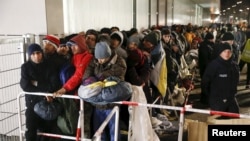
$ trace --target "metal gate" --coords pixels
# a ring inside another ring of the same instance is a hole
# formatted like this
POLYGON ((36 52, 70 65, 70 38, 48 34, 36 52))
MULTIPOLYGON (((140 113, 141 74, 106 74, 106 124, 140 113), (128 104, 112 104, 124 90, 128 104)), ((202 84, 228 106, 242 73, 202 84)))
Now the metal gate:
POLYGON ((26 49, 28 44, 35 42, 35 36, 31 34, 24 35, 8 35, 0 36, 0 92, 0 141, 19 141, 19 132, 17 108, 17 104, 16 102, 17 98, 17 94, 22 91, 19 84, 21 71, 20 68, 22 64, 27 60, 26 53, 26 49))

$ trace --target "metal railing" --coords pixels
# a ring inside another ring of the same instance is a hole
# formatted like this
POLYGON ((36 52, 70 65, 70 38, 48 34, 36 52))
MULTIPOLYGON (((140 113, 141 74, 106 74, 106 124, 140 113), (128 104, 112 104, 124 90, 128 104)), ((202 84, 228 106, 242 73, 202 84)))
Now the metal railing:
POLYGON ((204 114, 215 115, 225 116, 229 117, 238 118, 243 118, 250 119, 250 115, 242 114, 233 113, 227 112, 218 111, 210 110, 205 110, 193 108, 189 105, 186 105, 182 107, 176 106, 159 105, 155 104, 146 104, 137 102, 125 101, 122 101, 118 102, 114 102, 112 103, 119 104, 134 106, 139 106, 151 108, 158 108, 163 109, 176 110, 180 111, 179 122, 179 126, 178 141, 182 141, 183 135, 184 117, 184 113, 187 112, 192 112, 204 114))
MULTIPOLYGON (((80 141, 78 140, 85 141, 101 141, 101 135, 103 131, 114 114, 115 114, 115 134, 114 132, 115 141, 118 141, 118 135, 119 115, 119 110, 118 106, 115 106, 111 112, 99 128, 94 135, 92 139, 87 139, 82 137, 84 137, 84 101, 77 96, 74 96, 65 94, 58 98, 63 98, 76 99, 80 100, 80 108, 78 122, 76 131, 76 136, 69 136, 56 134, 48 133, 44 133, 38 132, 37 135, 40 135, 55 138, 59 138, 73 140, 80 141)), ((23 135, 25 132, 24 128, 23 130, 24 121, 23 119, 25 118, 24 113, 24 111, 21 104, 21 98, 25 96, 24 95, 28 94, 27 95, 46 96, 53 96, 53 94, 47 93, 42 93, 26 92, 22 92, 18 95, 17 99, 18 111, 19 131, 19 135, 20 141, 23 141, 24 138, 23 135)))

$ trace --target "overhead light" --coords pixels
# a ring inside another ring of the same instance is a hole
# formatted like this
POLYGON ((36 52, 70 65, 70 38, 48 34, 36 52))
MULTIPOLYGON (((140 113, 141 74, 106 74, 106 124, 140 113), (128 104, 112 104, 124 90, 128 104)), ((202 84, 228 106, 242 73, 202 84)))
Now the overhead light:
POLYGON ((244 10, 240 9, 238 10, 241 12, 244 10))
POLYGON ((237 4, 241 4, 242 2, 243 1, 238 1, 237 4))
POLYGON ((229 6, 227 9, 230 10, 229 6))
POLYGON ((246 9, 249 10, 249 8, 246 9))
POLYGON ((231 6, 234 7, 236 7, 236 5, 231 6))

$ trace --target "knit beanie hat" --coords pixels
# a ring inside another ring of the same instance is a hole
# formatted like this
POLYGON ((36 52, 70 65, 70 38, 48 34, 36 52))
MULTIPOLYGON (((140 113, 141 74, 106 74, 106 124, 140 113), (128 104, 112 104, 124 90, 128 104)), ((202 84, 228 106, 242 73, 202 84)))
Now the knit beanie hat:
POLYGON ((30 57, 32 53, 33 54, 35 51, 42 52, 42 50, 41 46, 35 43, 34 43, 30 45, 29 45, 28 50, 28 54, 30 57))
POLYGON ((56 48, 58 48, 60 43, 60 39, 56 36, 52 35, 46 35, 43 39, 43 41, 47 41, 51 44, 56 48))
POLYGON ((95 47, 95 58, 100 59, 102 59, 107 58, 111 56, 111 50, 109 46, 106 42, 98 42, 95 47))
POLYGON ((214 39, 214 35, 211 33, 209 32, 205 35, 205 39, 208 40, 214 39))
POLYGON ((231 32, 227 32, 223 34, 225 35, 222 36, 222 41, 234 40, 234 36, 231 32))
POLYGON ((140 40, 138 35, 133 35, 129 37, 128 40, 127 45, 129 45, 129 44, 134 42, 137 46, 140 44, 140 40))
POLYGON ((227 43, 221 43, 219 47, 219 54, 221 54, 224 50, 228 49, 232 51, 232 47, 227 43))
POLYGON ((149 42, 155 46, 158 44, 157 36, 155 32, 152 32, 148 34, 144 37, 144 41, 148 41, 149 42))

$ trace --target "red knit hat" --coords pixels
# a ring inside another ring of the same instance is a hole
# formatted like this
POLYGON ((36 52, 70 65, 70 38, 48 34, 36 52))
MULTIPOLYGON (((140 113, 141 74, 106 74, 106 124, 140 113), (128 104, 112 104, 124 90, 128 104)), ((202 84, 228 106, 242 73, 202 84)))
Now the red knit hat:
POLYGON ((60 41, 60 40, 57 36, 51 35, 46 35, 44 39, 43 37, 43 40, 49 41, 51 44, 55 46, 55 48, 59 47, 60 41))

